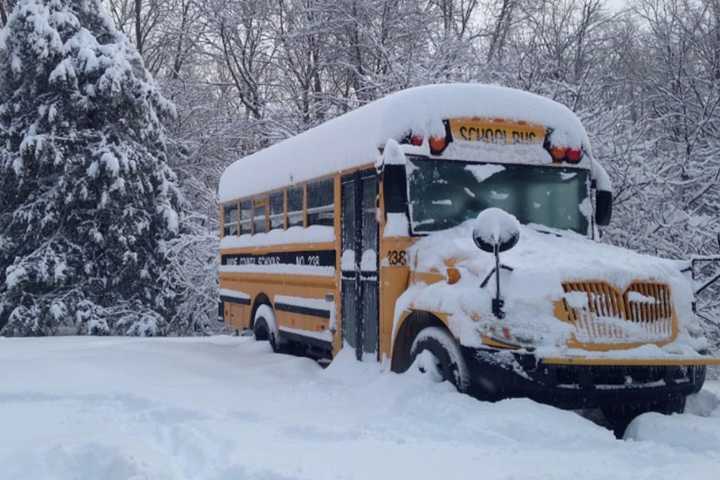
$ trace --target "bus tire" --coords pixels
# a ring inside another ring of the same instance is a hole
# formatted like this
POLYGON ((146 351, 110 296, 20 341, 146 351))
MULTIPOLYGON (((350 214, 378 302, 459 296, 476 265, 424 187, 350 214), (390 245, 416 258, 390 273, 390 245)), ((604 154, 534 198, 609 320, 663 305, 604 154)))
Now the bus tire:
POLYGON ((672 395, 665 399, 652 402, 610 405, 600 408, 610 425, 617 438, 622 438, 629 424, 638 416, 644 413, 655 412, 667 415, 678 413, 684 413, 686 400, 686 395, 672 395))
POLYGON ((268 340, 269 329, 267 323, 264 318, 259 318, 254 321, 253 327, 253 331, 254 337, 256 341, 264 341, 268 340))
POLYGON ((460 393, 466 393, 470 387, 470 377, 467 365, 457 342, 446 329, 435 326, 423 328, 418 334, 413 341, 410 351, 411 365, 437 382, 448 381, 452 383, 460 393))
POLYGON ((253 324, 253 330, 256 340, 268 340, 274 352, 281 352, 281 342, 279 338, 279 332, 274 312, 269 305, 263 304, 258 307, 255 314, 253 324))

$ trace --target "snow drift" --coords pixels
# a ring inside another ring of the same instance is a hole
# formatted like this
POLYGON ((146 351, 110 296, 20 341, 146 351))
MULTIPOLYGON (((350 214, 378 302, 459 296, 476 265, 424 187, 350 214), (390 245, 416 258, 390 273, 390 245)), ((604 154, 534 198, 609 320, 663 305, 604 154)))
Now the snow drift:
MULTIPOLYGON (((341 354, 326 371, 308 359, 272 354, 269 346, 246 337, 163 339, 58 337, 37 339, 0 339, 0 425, 0 458, 3 480, 49 479, 160 480, 313 479, 356 480, 396 478, 435 479, 440 475, 450 478, 506 478, 576 480, 583 479, 637 479, 638 472, 654 480, 685 478, 708 480, 716 478, 720 455, 709 447, 696 450, 661 442, 654 424, 667 420, 690 426, 696 422, 694 416, 649 417, 639 425, 638 438, 631 442, 616 441, 611 432, 575 414, 521 399, 492 403, 480 402, 414 374, 398 375, 384 371, 380 365, 358 363, 351 354, 341 354)), ((717 436, 718 422, 706 424, 717 436)), ((681 435, 692 435, 686 427, 681 435)))

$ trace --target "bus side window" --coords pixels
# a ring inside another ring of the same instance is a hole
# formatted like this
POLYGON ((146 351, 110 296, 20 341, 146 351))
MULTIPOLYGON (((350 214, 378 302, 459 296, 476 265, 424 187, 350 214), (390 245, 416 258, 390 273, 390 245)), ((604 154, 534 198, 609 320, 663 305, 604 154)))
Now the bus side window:
POLYGON ((304 190, 303 186, 296 186, 294 187, 290 187, 287 192, 288 198, 288 227, 299 226, 304 226, 304 219, 303 200, 304 190))
POLYGON ((254 208, 253 211, 253 225, 254 229, 253 234, 264 233, 267 231, 266 215, 267 211, 267 198, 254 199, 253 204, 254 208))
POLYGON ((223 206, 224 213, 224 217, 223 221, 224 227, 224 235, 238 235, 238 203, 233 203, 223 206))
POLYGON ((308 184, 308 225, 321 225, 332 226, 334 223, 334 180, 332 178, 308 184))
POLYGON ((269 198, 270 216, 270 229, 280 229, 284 228, 284 195, 282 191, 270 194, 269 198))
POLYGON ((240 201, 240 227, 239 234, 252 234, 252 203, 250 200, 240 201))

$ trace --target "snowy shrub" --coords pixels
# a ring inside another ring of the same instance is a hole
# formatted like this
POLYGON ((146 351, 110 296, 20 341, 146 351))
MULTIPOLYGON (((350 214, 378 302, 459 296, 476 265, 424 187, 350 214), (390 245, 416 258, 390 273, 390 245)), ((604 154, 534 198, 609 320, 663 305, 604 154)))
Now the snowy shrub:
POLYGON ((75 324, 77 327, 77 333, 91 335, 108 335, 110 330, 106 320, 106 315, 102 308, 87 300, 83 300, 77 303, 75 311, 75 324))
POLYGON ((31 336, 41 334, 50 334, 54 332, 54 325, 43 315, 40 309, 37 305, 32 305, 28 307, 20 305, 10 311, 3 331, 5 335, 24 336, 31 336))
POLYGON ((164 335, 166 331, 164 318, 155 311, 144 306, 138 303, 131 303, 128 308, 112 311, 113 317, 117 319, 115 327, 116 333, 124 335, 137 336, 151 336, 164 335))
POLYGON ((161 121, 174 115, 174 106, 164 98, 144 66, 142 58, 102 12, 99 1, 22 0, 14 10, 0 36, 0 299, 0 335, 45 335, 55 333, 60 326, 71 327, 80 334, 103 334, 155 335, 166 333, 167 319, 175 318, 175 308, 183 300, 171 283, 161 281, 170 263, 165 245, 180 235, 184 208, 174 173, 168 168, 166 141, 161 121))
POLYGON ((183 301, 178 303, 173 316, 169 320, 168 331, 178 334, 191 334, 206 333, 217 327, 217 302, 219 297, 218 272, 219 240, 216 231, 210 231, 195 222, 188 222, 189 231, 164 243, 163 248, 170 264, 161 280, 165 283, 172 286, 183 301))

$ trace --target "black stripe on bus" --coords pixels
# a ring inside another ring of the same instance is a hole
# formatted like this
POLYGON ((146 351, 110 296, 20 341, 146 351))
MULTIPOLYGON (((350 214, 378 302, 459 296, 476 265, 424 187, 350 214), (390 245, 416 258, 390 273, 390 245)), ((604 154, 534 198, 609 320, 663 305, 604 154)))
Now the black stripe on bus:
POLYGON ((251 302, 249 298, 240 298, 222 295, 221 294, 220 299, 223 302, 229 303, 233 303, 245 305, 250 305, 251 302))
POLYGON ((279 332, 280 337, 285 338, 290 341, 304 344, 309 345, 318 349, 325 350, 329 352, 332 350, 332 342, 316 338, 311 336, 307 336, 300 333, 286 331, 281 328, 280 327, 279 332))
POLYGON ((321 309, 308 307, 276 302, 275 305, 275 309, 279 311, 287 311, 285 312, 300 314, 330 319, 330 310, 326 309, 321 309))
POLYGON ((278 252, 263 254, 225 254, 221 256, 221 265, 293 265, 315 267, 336 267, 336 250, 322 250, 320 251, 308 251, 278 252))

